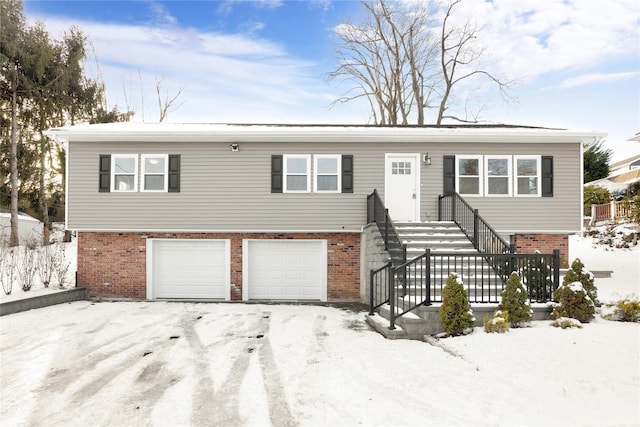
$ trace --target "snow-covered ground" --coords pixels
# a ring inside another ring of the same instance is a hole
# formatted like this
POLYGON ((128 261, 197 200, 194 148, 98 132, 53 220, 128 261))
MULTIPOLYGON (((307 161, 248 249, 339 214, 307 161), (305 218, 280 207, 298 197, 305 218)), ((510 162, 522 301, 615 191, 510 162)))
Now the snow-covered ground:
MULTIPOLYGON (((363 312, 309 305, 211 304, 153 302, 101 302, 81 301, 5 316, 0 319, 0 424, 9 426, 250 425, 491 425, 640 426, 640 324, 607 321, 599 317, 581 329, 554 329, 547 321, 533 322, 530 328, 514 329, 504 334, 487 334, 477 327, 471 335, 440 340, 434 345, 421 342, 386 340, 365 325, 363 312)), ((570 258, 580 257, 588 270, 614 270, 612 278, 595 280, 602 301, 629 294, 640 294, 640 248, 607 250, 600 246, 593 249, 590 238, 571 237, 570 258)))

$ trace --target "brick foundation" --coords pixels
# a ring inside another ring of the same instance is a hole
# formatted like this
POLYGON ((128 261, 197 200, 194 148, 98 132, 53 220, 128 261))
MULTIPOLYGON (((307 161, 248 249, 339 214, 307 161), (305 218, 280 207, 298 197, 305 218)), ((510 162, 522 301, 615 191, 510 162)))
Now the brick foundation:
POLYGON ((517 253, 534 253, 537 249, 540 253, 551 254, 555 248, 560 251, 560 267, 568 267, 569 247, 568 234, 517 234, 513 236, 515 247, 517 253))
POLYGON ((351 301, 360 299, 360 253, 361 233, 127 233, 105 232, 78 232, 78 286, 86 287, 91 294, 142 299, 146 298, 146 239, 151 238, 202 239, 229 239, 231 243, 231 269, 230 276, 232 300, 242 300, 242 239, 310 239, 327 241, 327 300, 332 301, 351 301))

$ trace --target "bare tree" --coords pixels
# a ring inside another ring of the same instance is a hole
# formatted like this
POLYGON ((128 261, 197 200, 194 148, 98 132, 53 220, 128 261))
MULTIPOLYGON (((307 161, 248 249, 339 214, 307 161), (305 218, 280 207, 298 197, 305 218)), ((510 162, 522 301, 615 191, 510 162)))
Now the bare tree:
POLYGON ((475 76, 484 76, 497 85, 504 97, 511 83, 504 78, 497 77, 485 70, 474 67, 486 53, 484 48, 477 46, 475 42, 478 37, 479 29, 467 19, 462 26, 449 25, 454 8, 463 0, 454 0, 449 3, 441 26, 440 49, 440 63, 443 89, 439 105, 436 124, 440 125, 445 118, 463 122, 478 122, 479 111, 471 112, 473 118, 469 120, 469 110, 465 107, 465 118, 452 115, 445 115, 451 101, 452 89, 462 81, 475 76))
POLYGON ((171 97, 168 90, 162 91, 162 85, 164 81, 164 77, 160 78, 156 77, 156 90, 159 112, 159 122, 163 122, 167 117, 169 112, 174 111, 184 104, 184 101, 180 102, 179 104, 175 105, 174 104, 181 95, 185 87, 184 85, 179 88, 175 95, 171 97))
POLYGON ((328 75, 329 80, 342 79, 355 83, 351 90, 332 104, 348 102, 363 97, 368 100, 374 123, 384 125, 426 124, 426 111, 438 112, 434 121, 439 126, 445 118, 466 122, 471 114, 477 122, 478 112, 468 111, 468 101, 465 105, 465 120, 445 112, 452 104, 454 88, 462 81, 476 75, 484 75, 497 84, 502 92, 509 85, 486 71, 473 67, 486 53, 472 42, 478 37, 479 30, 468 20, 460 27, 451 24, 450 18, 454 9, 462 0, 453 0, 449 3, 441 23, 435 22, 436 8, 430 0, 411 2, 390 2, 386 0, 362 1, 366 17, 357 24, 347 22, 336 27, 336 34, 341 41, 337 51, 338 67, 328 75))
POLYGON ((414 109, 416 110, 418 124, 424 124, 423 108, 427 105, 430 93, 425 91, 425 80, 435 63, 437 44, 428 28, 431 24, 429 9, 422 1, 409 5, 398 2, 388 4, 383 0, 372 2, 362 2, 367 17, 360 24, 344 23, 336 28, 336 34, 342 40, 337 52, 339 67, 328 75, 330 80, 341 78, 355 82, 354 94, 347 94, 333 103, 343 103, 366 96, 370 104, 374 122, 378 124, 408 124, 414 109))

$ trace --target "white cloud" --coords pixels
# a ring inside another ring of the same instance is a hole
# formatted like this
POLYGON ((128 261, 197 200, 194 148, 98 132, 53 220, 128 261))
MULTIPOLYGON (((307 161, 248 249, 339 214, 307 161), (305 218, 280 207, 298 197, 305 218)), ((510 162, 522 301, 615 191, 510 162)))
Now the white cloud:
POLYGON ((490 2, 483 0, 473 0, 462 4, 457 18, 461 20, 470 15, 483 29, 479 39, 492 53, 490 66, 513 77, 529 80, 551 72, 580 70, 610 61, 638 54, 638 45, 640 18, 640 6, 636 0, 612 0, 605 3, 599 0, 551 0, 529 1, 497 0, 490 2))
POLYGON ((566 88, 604 83, 608 83, 636 78, 640 77, 640 72, 622 72, 618 73, 596 73, 577 76, 562 81, 559 86, 562 88, 566 88))
POLYGON ((155 1, 148 1, 147 4, 154 17, 154 24, 159 25, 174 25, 177 23, 177 19, 173 16, 170 13, 165 7, 165 6, 155 1))
MULTIPOLYGON (((278 121, 315 122, 326 116, 329 103, 339 95, 329 92, 341 89, 326 86, 316 64, 289 56, 284 46, 245 34, 229 34, 201 31, 176 25, 166 26, 111 24, 40 17, 53 34, 60 34, 71 25, 78 25, 91 42, 97 57, 97 66, 93 58, 86 63, 89 77, 104 79, 107 90, 107 100, 112 105, 116 104, 122 110, 128 106, 135 111, 134 121, 141 120, 152 121, 157 118, 156 78, 164 78, 163 88, 174 94, 181 86, 185 87, 180 100, 185 104, 169 116, 169 120, 190 121, 278 121)), ((342 123, 346 117, 328 120, 342 123)))

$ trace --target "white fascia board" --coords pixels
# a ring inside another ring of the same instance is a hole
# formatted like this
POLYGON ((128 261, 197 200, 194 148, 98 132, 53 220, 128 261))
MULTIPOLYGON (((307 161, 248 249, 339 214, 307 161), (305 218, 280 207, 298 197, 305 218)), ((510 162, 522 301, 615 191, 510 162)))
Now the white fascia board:
POLYGON ((477 128, 391 127, 351 126, 255 125, 180 124, 111 123, 113 124, 81 125, 49 129, 44 133, 60 142, 80 141, 91 142, 125 141, 132 142, 296 142, 316 143, 338 141, 348 143, 393 143, 464 142, 487 143, 576 143, 591 144, 607 134, 594 132, 582 132, 557 129, 514 127, 477 128))

